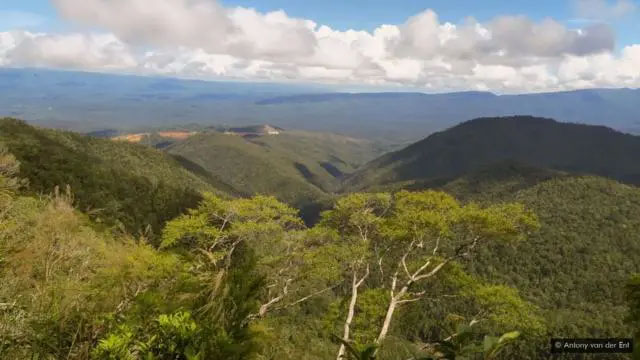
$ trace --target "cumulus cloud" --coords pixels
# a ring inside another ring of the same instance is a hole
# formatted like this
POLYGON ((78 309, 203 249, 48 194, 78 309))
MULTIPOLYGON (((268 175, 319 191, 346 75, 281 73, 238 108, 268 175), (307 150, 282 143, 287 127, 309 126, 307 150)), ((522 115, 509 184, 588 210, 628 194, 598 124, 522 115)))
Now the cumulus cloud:
POLYGON ((67 34, 63 35, 34 33, 23 31, 10 32, 0 33, 0 53, 2 57, 1 64, 12 66, 34 66, 100 70, 125 70, 136 66, 137 62, 129 51, 128 46, 111 34, 67 34))
POLYGON ((162 0, 156 1, 138 0, 52 0, 62 15, 73 21, 92 26, 98 26, 110 31, 123 40, 133 44, 161 46, 183 46, 203 49, 213 53, 223 53, 244 57, 262 57, 273 58, 309 55, 313 50, 315 39, 312 29, 316 26, 312 21, 290 18, 283 10, 262 14, 252 9, 241 8, 227 9, 214 0, 162 0))
POLYGON ((426 59, 443 56, 455 61, 507 62, 517 60, 525 63, 527 59, 556 58, 568 55, 585 55, 613 50, 615 43, 614 34, 608 26, 600 24, 590 25, 584 29, 572 30, 551 19, 545 19, 537 24, 523 16, 502 16, 482 25, 471 18, 466 24, 458 25, 448 23, 440 24, 436 12, 428 10, 411 18, 402 26, 394 44, 396 55, 426 59))
POLYGON ((602 86, 640 86, 640 45, 625 47, 619 55, 614 55, 615 35, 608 25, 593 22, 580 29, 572 29, 552 19, 535 21, 523 16, 501 16, 484 23, 470 18, 460 23, 442 22, 434 10, 426 10, 411 17, 401 24, 384 24, 372 31, 354 30, 341 31, 304 19, 290 17, 283 10, 264 13, 243 7, 225 8, 214 0, 100 0, 53 0, 64 17, 103 33, 37 34, 14 31, 0 34, 0 66, 41 66, 120 71, 211 79, 219 78, 284 80, 413 87, 433 91, 474 89, 501 92, 543 91, 602 86))

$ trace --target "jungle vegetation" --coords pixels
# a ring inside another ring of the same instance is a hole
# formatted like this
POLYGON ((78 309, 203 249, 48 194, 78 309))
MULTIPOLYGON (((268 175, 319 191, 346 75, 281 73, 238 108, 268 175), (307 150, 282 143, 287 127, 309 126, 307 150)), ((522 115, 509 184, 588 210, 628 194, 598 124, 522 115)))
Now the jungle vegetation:
POLYGON ((143 146, 83 137, 75 134, 32 128, 17 120, 2 120, 0 138, 0 354, 7 359, 411 359, 538 359, 547 355, 550 336, 583 337, 639 337, 638 290, 640 267, 640 189, 603 178, 576 175, 511 164, 501 164, 442 183, 416 182, 406 186, 337 195, 313 225, 301 219, 300 210, 270 195, 238 196, 220 184, 186 170, 170 156, 143 146))

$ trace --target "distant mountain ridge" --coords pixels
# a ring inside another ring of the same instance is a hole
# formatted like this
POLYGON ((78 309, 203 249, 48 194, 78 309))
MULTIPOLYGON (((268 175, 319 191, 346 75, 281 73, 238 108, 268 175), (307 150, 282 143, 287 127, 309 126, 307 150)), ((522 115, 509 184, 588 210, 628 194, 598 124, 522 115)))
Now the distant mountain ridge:
POLYGON ((337 109, 348 109, 350 117, 367 122, 367 126, 378 126, 395 124, 402 129, 390 129, 394 132, 402 132, 411 129, 425 129, 429 132, 440 131, 468 119, 483 117, 526 115, 551 118, 564 122, 571 122, 607 126, 623 132, 640 133, 640 112, 633 104, 640 102, 640 89, 589 89, 541 93, 497 95, 493 93, 473 91, 432 94, 422 93, 337 93, 288 95, 262 100, 256 103, 266 108, 283 110, 289 107, 305 113, 313 111, 326 112, 332 111, 332 115, 338 115, 337 109))
POLYGON ((551 119, 522 116, 510 117, 481 118, 465 122, 442 132, 436 133, 399 151, 387 154, 369 163, 346 180, 346 186, 350 189, 359 189, 397 182, 434 180, 440 178, 453 178, 492 164, 507 161, 513 161, 531 166, 575 173, 598 175, 637 185, 640 181, 640 137, 621 133, 607 127, 565 123, 561 123, 551 119))
POLYGON ((256 102, 256 104, 263 105, 293 103, 309 103, 326 102, 335 100, 352 99, 382 99, 405 98, 409 98, 413 97, 417 99, 426 97, 447 98, 454 98, 461 99, 474 96, 488 98, 493 98, 499 96, 490 92, 468 91, 466 92, 457 92, 437 94, 429 94, 417 92, 386 92, 364 93, 330 93, 306 94, 283 96, 261 100, 256 102))
POLYGON ((634 105, 640 103, 640 89, 598 89, 514 95, 499 95, 476 91, 436 94, 409 92, 352 93, 338 92, 339 87, 323 87, 308 85, 231 82, 213 82, 134 76, 129 76, 29 69, 0 69, 0 115, 22 118, 36 124, 85 132, 109 129, 124 132, 131 132, 144 128, 198 124, 217 127, 237 127, 249 124, 268 124, 282 128, 339 133, 359 138, 382 139, 395 143, 414 142, 432 133, 444 130, 465 120, 480 117, 526 115, 551 118, 559 121, 603 125, 625 132, 640 134, 640 108, 634 105))

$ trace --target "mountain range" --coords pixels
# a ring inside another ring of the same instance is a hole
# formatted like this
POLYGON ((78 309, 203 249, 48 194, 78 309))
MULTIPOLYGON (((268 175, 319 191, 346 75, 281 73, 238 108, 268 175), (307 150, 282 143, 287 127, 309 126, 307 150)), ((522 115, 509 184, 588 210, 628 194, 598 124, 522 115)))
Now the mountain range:
MULTIPOLYGON (((537 359, 546 354, 549 336, 590 338, 620 336, 632 333, 623 284, 631 274, 640 272, 640 201, 639 176, 640 138, 601 126, 565 123, 545 118, 518 116, 473 119, 434 134, 399 150, 380 155, 387 150, 373 141, 335 134, 304 131, 266 125, 227 127, 191 126, 159 129, 142 128, 140 132, 99 132, 92 135, 35 127, 17 119, 0 119, 0 143, 20 164, 19 176, 28 182, 9 211, 9 225, 30 229, 33 222, 41 245, 27 256, 0 245, 0 255, 17 270, 44 263, 67 241, 91 241, 115 234, 139 234, 142 248, 133 253, 109 255, 108 275, 120 269, 135 282, 149 274, 168 274, 169 284, 179 283, 189 272, 204 266, 202 262, 189 263, 186 252, 167 253, 159 244, 164 235, 208 221, 193 209, 215 193, 215 204, 235 204, 235 211, 267 210, 276 220, 281 215, 265 200, 248 200, 252 195, 272 195, 296 208, 310 227, 308 235, 313 240, 301 254, 307 256, 329 239, 318 236, 327 222, 317 224, 318 214, 351 193, 357 202, 368 196, 360 191, 440 190, 475 208, 515 201, 534 213, 540 225, 521 242, 494 242, 479 250, 472 260, 460 259, 467 275, 454 265, 445 276, 428 283, 424 290, 451 292, 455 284, 463 284, 463 291, 480 283, 488 284, 475 301, 493 306, 491 323, 509 325, 482 325, 483 332, 509 332, 516 326, 530 331, 505 358, 537 359), (57 201, 63 193, 79 214, 68 220, 69 211, 40 205, 38 201, 57 201), (181 276, 170 275, 182 268, 181 276), (153 256, 169 256, 162 261, 153 256), (525 314, 528 322, 519 320, 525 314)), ((278 358, 325 359, 332 355, 335 346, 327 332, 334 327, 333 316, 341 320, 347 297, 343 286, 332 285, 318 293, 318 298, 285 312, 283 308, 260 323, 270 334, 263 345, 278 358)), ((395 359, 388 354, 408 348, 418 349, 439 333, 437 320, 458 319, 477 306, 455 296, 419 302, 400 311, 382 359, 395 359)), ((379 315, 375 309, 387 296, 373 281, 360 297, 357 313, 379 315)), ((173 300, 149 294, 129 298, 142 313, 173 300)), ((260 241, 271 239, 273 226, 262 227, 252 219, 238 231, 244 236, 258 232, 260 241)), ((125 238, 95 245, 103 255, 135 243, 125 238)), ((253 256, 263 256, 265 270, 284 255, 262 246, 253 256)), ((218 227, 188 234, 187 244, 220 231, 218 227)), ((63 344, 68 338, 56 322, 51 334, 63 344)), ((74 271, 57 272, 59 281, 78 281, 74 271)), ((81 251, 68 256, 74 264, 84 264, 81 251)), ((33 289, 10 285, 21 294, 31 294, 33 289)), ((297 226, 286 240, 301 239, 297 226)), ((354 328, 367 333, 362 316, 354 328)), ((0 325, 17 323, 11 318, 0 318, 0 325)), ((41 277, 20 271, 32 281, 40 281, 41 277)), ((307 264, 307 260, 286 265, 284 269, 307 264)), ((325 275, 330 266, 311 269, 325 275)), ((69 337, 76 333, 78 326, 69 326, 69 337)), ((191 289, 195 282, 186 282, 180 288, 191 289)), ((183 306, 190 296, 176 298, 183 306)), ((21 327, 40 326, 36 320, 21 327)), ((11 249, 19 248, 29 242, 18 242, 11 249)), ((10 244, 13 235, 0 239, 10 244)), ((130 291, 143 291, 137 284, 130 291)), ((342 253, 328 253, 332 259, 342 253)), ((161 286, 157 294, 167 294, 161 286)), ((310 261, 328 261, 306 257, 310 261)))
POLYGON ((99 74, 30 69, 0 69, 0 115, 24 118, 35 124, 78 131, 116 131, 134 132, 142 128, 196 124, 229 127, 268 123, 281 128, 342 133, 354 137, 382 140, 395 144, 407 144, 470 119, 491 116, 510 116, 523 114, 551 118, 564 122, 604 125, 623 132, 640 133, 640 110, 633 104, 640 103, 640 89, 596 89, 534 94, 498 95, 486 92, 467 92, 440 94, 408 93, 343 93, 336 87, 304 85, 237 82, 210 82, 150 77, 99 74))

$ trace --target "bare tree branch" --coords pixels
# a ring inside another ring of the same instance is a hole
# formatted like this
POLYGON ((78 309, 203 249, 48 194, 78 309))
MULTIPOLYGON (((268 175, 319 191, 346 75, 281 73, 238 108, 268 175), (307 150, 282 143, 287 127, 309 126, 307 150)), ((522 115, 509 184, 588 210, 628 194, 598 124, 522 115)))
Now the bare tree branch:
POLYGON ((291 303, 275 308, 273 309, 276 310, 280 310, 286 308, 291 307, 306 301, 314 297, 322 294, 326 292, 334 289, 343 283, 341 282, 334 285, 315 292, 306 296, 303 297, 291 303))

